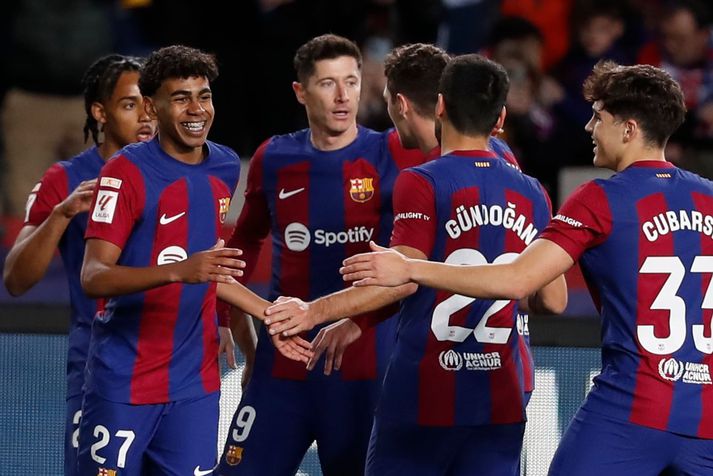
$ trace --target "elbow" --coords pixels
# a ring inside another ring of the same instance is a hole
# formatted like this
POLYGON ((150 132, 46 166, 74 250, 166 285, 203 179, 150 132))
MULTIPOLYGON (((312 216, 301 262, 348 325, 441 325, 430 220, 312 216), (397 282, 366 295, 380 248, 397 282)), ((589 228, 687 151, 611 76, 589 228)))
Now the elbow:
POLYGON ((91 273, 87 272, 83 266, 80 276, 80 280, 83 292, 90 298, 95 299, 102 297, 102 295, 97 288, 95 281, 91 273))
POLYGON ((549 314, 554 315, 563 313, 567 307, 568 301, 567 294, 558 299, 545 300, 542 304, 542 308, 538 309, 539 313, 544 314, 549 314))
POLYGON ((11 276, 5 275, 3 278, 4 284, 9 294, 13 297, 18 297, 24 294, 32 286, 24 286, 19 282, 11 276))

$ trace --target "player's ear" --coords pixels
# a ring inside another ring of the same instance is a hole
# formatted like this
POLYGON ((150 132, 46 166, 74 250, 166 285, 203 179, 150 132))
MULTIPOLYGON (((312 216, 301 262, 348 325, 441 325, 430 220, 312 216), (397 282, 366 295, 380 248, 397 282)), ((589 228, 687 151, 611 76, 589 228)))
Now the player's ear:
POLYGON ((304 96, 305 94, 303 84, 297 81, 293 81, 292 84, 292 88, 295 94, 297 101, 304 106, 305 102, 304 96))
POLYGON ((106 112, 104 106, 99 102, 93 102, 90 109, 92 117, 100 124, 105 124, 107 121, 106 116, 106 112))
POLYGON ((496 131, 499 133, 503 132, 504 124, 507 113, 506 107, 504 104, 496 122, 494 129, 496 131))
POLYGON ((440 119, 444 116, 445 112, 445 104, 443 96, 440 92, 438 95, 435 111, 436 117, 440 119))
POLYGON ((409 101, 407 99, 403 94, 399 93, 397 93, 396 97, 398 105, 398 110, 399 114, 403 117, 409 111, 410 107, 409 101))

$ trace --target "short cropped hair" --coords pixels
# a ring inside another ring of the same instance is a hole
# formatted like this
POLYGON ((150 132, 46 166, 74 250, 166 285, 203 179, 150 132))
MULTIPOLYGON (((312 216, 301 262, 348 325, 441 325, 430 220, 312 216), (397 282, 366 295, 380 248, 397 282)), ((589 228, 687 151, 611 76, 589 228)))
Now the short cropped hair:
POLYGON ((384 59, 384 72, 387 80, 386 86, 394 101, 397 94, 402 94, 411 100, 417 113, 421 116, 428 117, 433 116, 437 99, 439 81, 443 71, 451 57, 443 50, 431 44, 416 43, 401 46, 394 49, 384 59))
POLYGON ((332 34, 326 34, 314 38, 299 47, 295 54, 293 62, 297 77, 299 82, 304 83, 315 73, 315 63, 320 60, 333 59, 344 56, 353 57, 356 61, 360 70, 362 66, 362 56, 359 47, 352 41, 344 37, 332 34))
POLYGON ((162 48, 150 54, 141 72, 139 85, 142 95, 150 97, 154 95, 164 81, 173 78, 206 77, 210 82, 218 78, 218 67, 214 56, 197 49, 180 45, 175 45, 162 48))
POLYGON ((452 125, 459 133, 471 136, 489 135, 495 125, 505 103, 509 88, 509 79, 505 70, 502 66, 480 55, 474 54, 469 54, 456 57, 449 62, 442 75, 439 86, 439 92, 443 97, 448 118, 452 125))
POLYGON ((600 101, 603 109, 621 120, 635 119, 641 127, 646 142, 661 147, 665 146, 668 139, 685 120, 686 108, 683 93, 678 83, 666 72, 659 68, 647 65, 621 66, 611 61, 600 61, 594 68, 589 77, 585 80, 583 89, 585 98, 591 102, 600 101))

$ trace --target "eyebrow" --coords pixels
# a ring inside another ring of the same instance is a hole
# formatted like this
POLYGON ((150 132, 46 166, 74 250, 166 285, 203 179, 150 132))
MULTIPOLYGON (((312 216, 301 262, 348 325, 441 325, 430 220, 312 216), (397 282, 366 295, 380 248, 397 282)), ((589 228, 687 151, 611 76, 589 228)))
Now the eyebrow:
MULTIPOLYGON (((177 90, 170 94, 170 97, 189 95, 189 96, 192 94, 190 90, 177 90)), ((210 93, 213 91, 209 88, 204 88, 198 92, 198 96, 206 93, 210 93)))

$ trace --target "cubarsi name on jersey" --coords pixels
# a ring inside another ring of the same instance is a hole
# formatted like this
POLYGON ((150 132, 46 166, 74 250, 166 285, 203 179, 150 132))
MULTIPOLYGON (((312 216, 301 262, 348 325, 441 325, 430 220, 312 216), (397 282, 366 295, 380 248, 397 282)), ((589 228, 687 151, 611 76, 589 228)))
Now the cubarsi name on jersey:
POLYGON ((368 228, 364 226, 354 227, 345 231, 337 232, 332 232, 321 229, 316 230, 314 234, 316 244, 324 245, 326 247, 336 243, 342 244, 349 243, 367 242, 371 240, 374 230, 373 228, 368 228))
POLYGON ((501 226, 512 231, 526 244, 530 244, 533 239, 537 236, 538 231, 534 224, 529 222, 525 215, 517 213, 515 204, 509 202, 505 208, 498 205, 488 206, 484 204, 480 204, 466 208, 463 204, 455 209, 456 218, 448 220, 445 224, 445 228, 448 234, 452 239, 456 239, 464 232, 466 232, 478 226, 490 225, 495 226, 501 226))
POLYGON ((713 237, 713 216, 706 215, 698 211, 681 210, 673 211, 669 210, 658 214, 642 224, 642 230, 648 241, 652 242, 656 240, 660 237, 676 231, 683 231, 688 230, 698 232, 708 236, 713 237))

